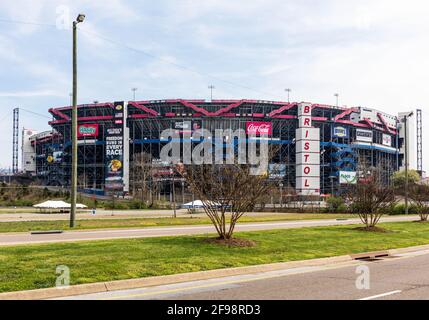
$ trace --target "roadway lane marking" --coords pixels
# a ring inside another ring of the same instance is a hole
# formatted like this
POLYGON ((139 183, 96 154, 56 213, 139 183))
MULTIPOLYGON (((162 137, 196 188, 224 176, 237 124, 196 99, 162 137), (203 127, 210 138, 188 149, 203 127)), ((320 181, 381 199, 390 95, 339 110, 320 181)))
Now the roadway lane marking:
POLYGON ((402 293, 402 290, 398 290, 394 291, 386 293, 373 296, 360 299, 357 299, 363 301, 369 300, 373 300, 384 297, 393 295, 402 293))
MULTIPOLYGON (((288 270, 284 273, 277 274, 273 275, 268 275, 264 276, 260 274, 250 278, 231 280, 218 282, 201 285, 184 287, 175 289, 162 290, 150 292, 141 293, 137 294, 128 294, 115 296, 107 298, 99 298, 95 300, 115 300, 136 298, 148 296, 152 296, 165 295, 201 289, 220 287, 227 285, 240 284, 283 277, 296 275, 316 272, 333 270, 338 269, 350 267, 356 264, 352 262, 335 266, 328 266, 324 267, 312 266, 300 268, 296 268, 288 270), (299 271, 296 269, 301 269, 299 271)), ((208 280, 200 280, 203 281, 212 281, 217 279, 210 279, 208 280)), ((110 291, 103 294, 110 293, 115 293, 115 291, 110 291)), ((147 287, 145 288, 139 288, 142 289, 149 289, 152 287, 147 287)), ((177 285, 181 284, 186 285, 186 283, 178 283, 177 285)), ((246 277, 246 275, 242 276, 237 277, 246 277)), ((76 299, 80 296, 75 296, 76 299)), ((138 288, 133 290, 139 290, 138 288)), ((116 292, 120 293, 120 291, 116 291, 116 292)))

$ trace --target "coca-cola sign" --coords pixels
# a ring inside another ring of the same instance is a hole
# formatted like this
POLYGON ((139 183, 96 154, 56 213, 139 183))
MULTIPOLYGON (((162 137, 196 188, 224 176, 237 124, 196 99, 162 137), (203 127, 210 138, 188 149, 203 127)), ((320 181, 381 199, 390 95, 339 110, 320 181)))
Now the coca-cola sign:
POLYGON ((247 122, 246 125, 246 134, 250 135, 254 135, 258 136, 263 135, 272 136, 272 123, 270 122, 247 122))

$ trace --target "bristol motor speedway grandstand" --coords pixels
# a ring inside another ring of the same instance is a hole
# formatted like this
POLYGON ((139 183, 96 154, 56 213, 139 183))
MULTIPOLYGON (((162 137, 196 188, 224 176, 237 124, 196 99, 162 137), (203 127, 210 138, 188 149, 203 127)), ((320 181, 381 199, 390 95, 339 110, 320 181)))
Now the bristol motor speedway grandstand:
MULTIPOLYGON (((150 155, 151 161, 157 169, 150 184, 161 184, 157 190, 168 194, 173 180, 179 189, 186 188, 180 179, 172 179, 171 168, 161 165, 159 160, 161 148, 167 143, 160 136, 162 131, 169 129, 176 130, 182 134, 203 128, 212 131, 216 129, 230 129, 257 130, 264 127, 269 136, 269 143, 278 145, 278 152, 269 167, 270 178, 280 186, 295 188, 301 192, 306 191, 310 194, 325 194, 340 193, 346 183, 354 183, 358 162, 362 161, 381 169, 385 184, 389 183, 391 175, 404 164, 404 127, 396 116, 372 109, 359 107, 349 108, 317 104, 246 100, 189 100, 178 99, 170 100, 90 104, 78 106, 79 130, 79 169, 79 189, 101 194, 113 191, 134 194, 139 187, 141 176, 137 169, 141 166, 142 154, 150 155), (306 130, 305 137, 302 130, 306 130)), ((23 170, 37 177, 45 186, 70 186, 71 158, 71 106, 49 109, 53 119, 49 122, 52 131, 37 133, 24 131, 23 158, 23 170)), ((413 125, 409 124, 410 165, 414 163, 413 139, 413 125)))

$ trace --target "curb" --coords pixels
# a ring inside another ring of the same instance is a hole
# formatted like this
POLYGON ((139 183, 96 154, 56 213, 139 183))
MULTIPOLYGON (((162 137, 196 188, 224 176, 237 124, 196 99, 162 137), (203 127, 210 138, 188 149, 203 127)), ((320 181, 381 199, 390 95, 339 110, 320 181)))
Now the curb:
MULTIPOLYGON (((319 266, 329 264, 337 264, 354 261, 351 254, 341 256, 308 260, 279 263, 244 267, 221 269, 180 274, 114 281, 96 283, 71 286, 67 288, 52 288, 4 293, 0 293, 0 300, 38 300, 51 299, 74 296, 122 290, 135 289, 145 287, 150 287, 175 284, 184 282, 208 280, 223 277, 235 276, 267 272, 291 269, 302 267, 306 267, 319 266)), ((391 255, 420 251, 429 250, 429 245, 411 247, 387 250, 387 252, 391 255)))
POLYGON ((81 295, 139 288, 175 284, 183 282, 207 280, 222 277, 234 276, 290 269, 301 267, 319 266, 331 263, 339 263, 352 261, 352 257, 348 256, 342 256, 309 260, 299 261, 253 266, 205 271, 172 275, 125 280, 95 283, 72 286, 68 288, 52 288, 4 293, 0 293, 0 300, 40 300, 81 295))
POLYGON ((391 254, 391 255, 407 253, 418 251, 420 251, 429 250, 429 245, 424 245, 420 246, 417 246, 405 248, 393 249, 387 251, 391 254))

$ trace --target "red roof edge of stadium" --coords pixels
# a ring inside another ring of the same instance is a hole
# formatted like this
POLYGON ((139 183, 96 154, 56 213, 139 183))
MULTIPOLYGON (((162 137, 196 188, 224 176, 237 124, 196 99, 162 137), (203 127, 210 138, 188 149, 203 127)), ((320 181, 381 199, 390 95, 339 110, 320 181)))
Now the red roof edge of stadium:
POLYGON ((377 113, 377 115, 380 120, 386 129, 390 134, 396 134, 397 130, 395 129, 391 129, 390 126, 389 126, 381 113, 377 113))
MULTIPOLYGON (((215 112, 210 112, 202 108, 195 105, 194 103, 206 103, 205 100, 168 99, 161 102, 170 103, 179 103, 196 111, 199 115, 203 115, 208 117, 233 116, 228 112, 244 103, 256 103, 261 101, 255 100, 213 100, 212 103, 230 103, 227 107, 220 109, 215 112)), ((343 107, 336 107, 344 112, 334 117, 334 122, 341 123, 364 128, 374 128, 374 124, 367 119, 363 120, 367 123, 358 123, 342 119, 352 113, 360 110, 354 107, 349 108, 343 107)), ((297 116, 289 115, 281 115, 282 112, 287 111, 299 104, 295 102, 293 103, 273 102, 265 101, 268 103, 273 103, 277 105, 281 105, 281 107, 271 112, 268 116, 274 119, 295 119, 297 116)), ((142 101, 140 102, 127 102, 131 105, 147 113, 146 115, 131 115, 130 118, 146 118, 160 116, 158 112, 144 105, 154 103, 154 101, 142 101)), ((49 112, 63 119, 49 122, 50 125, 55 124, 62 124, 70 121, 70 117, 61 112, 62 111, 71 109, 70 105, 69 107, 53 108, 49 109, 49 112)), ((114 118, 110 116, 98 116, 94 117, 87 117, 79 118, 79 121, 86 121, 109 120, 114 118)), ((386 131, 391 134, 396 134, 397 131, 392 129, 387 123, 382 115, 378 112, 378 117, 384 126, 386 131)), ((107 106, 114 107, 114 103, 101 103, 99 104, 91 104, 79 105, 78 108, 87 107, 103 107, 107 106)), ((312 108, 333 108, 333 106, 321 104, 311 104, 312 108)), ((313 119, 317 121, 327 121, 330 119, 323 117, 314 117, 313 119)), ((265 115, 255 114, 255 116, 260 118, 265 115)))
POLYGON ((134 102, 129 102, 129 104, 133 106, 154 116, 158 116, 160 114, 154 110, 147 107, 142 104, 141 104, 134 102))
POLYGON ((188 100, 180 99, 176 99, 178 100, 171 100, 168 102, 173 103, 179 103, 183 105, 192 109, 198 113, 202 114, 209 117, 215 117, 220 116, 228 112, 234 108, 238 107, 247 101, 245 100, 238 100, 224 108, 220 109, 215 112, 210 112, 204 109, 197 106, 193 103, 188 100))
POLYGON ((358 112, 359 111, 358 108, 356 108, 352 107, 352 108, 347 109, 343 112, 340 114, 336 116, 335 115, 334 122, 338 122, 340 120, 354 112, 358 112))
MULTIPOLYGON (((109 107, 114 108, 114 104, 110 102, 106 102, 106 103, 86 104, 82 104, 77 106, 77 108, 92 107, 109 107)), ((72 109, 72 106, 65 106, 63 107, 57 107, 49 109, 50 112, 52 110, 63 111, 72 109)))
POLYGON ((269 115, 271 117, 273 117, 285 111, 289 110, 295 106, 296 106, 296 103, 288 103, 280 108, 272 111, 269 115))
POLYGON ((61 109, 56 108, 53 108, 49 109, 49 111, 52 115, 56 116, 55 115, 65 120, 65 121, 69 121, 71 120, 70 117, 69 117, 60 111, 61 109))
MULTIPOLYGON (((71 121, 71 118, 63 113, 62 111, 68 110, 72 109, 72 106, 68 106, 64 107, 51 108, 48 110, 52 115, 56 115, 64 120, 57 120, 51 121, 48 123, 49 125, 56 124, 62 124, 71 121)), ((96 104, 88 104, 78 105, 77 108, 90 107, 109 107, 114 108, 114 104, 112 103, 98 103, 96 104)), ((108 119, 106 116, 98 116, 96 117, 89 117, 79 118, 80 121, 88 121, 107 120, 114 119, 110 115, 108 119)))
MULTIPOLYGON (((91 117, 79 117, 78 121, 91 121, 108 120, 112 120, 115 118, 112 116, 95 116, 91 117)), ((55 124, 63 124, 71 121, 69 120, 55 120, 49 122, 50 125, 55 124)))

